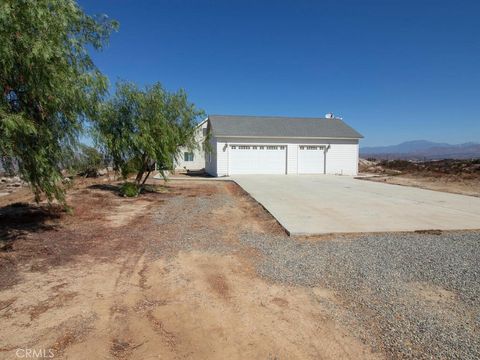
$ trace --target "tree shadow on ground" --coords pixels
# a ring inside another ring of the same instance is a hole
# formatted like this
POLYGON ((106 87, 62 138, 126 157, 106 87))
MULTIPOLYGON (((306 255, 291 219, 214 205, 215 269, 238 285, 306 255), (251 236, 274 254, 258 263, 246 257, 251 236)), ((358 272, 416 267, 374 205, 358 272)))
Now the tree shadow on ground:
POLYGON ((55 229, 57 225, 52 221, 59 219, 65 212, 64 207, 53 205, 40 205, 24 203, 15 203, 0 208, 0 251, 11 251, 15 240, 28 233, 51 230, 55 229))
POLYGON ((92 189, 97 190, 108 191, 119 195, 120 187, 119 185, 109 184, 96 184, 88 186, 88 189, 92 189))
POLYGON ((202 170, 186 170, 188 171, 184 174, 187 176, 192 177, 206 178, 209 178, 214 177, 206 172, 204 169, 200 169, 202 170))
MULTIPOLYGON (((167 185, 162 185, 146 183, 141 189, 140 194, 164 194, 170 191, 171 187, 167 185)), ((120 191, 121 185, 107 184, 96 184, 88 186, 88 189, 107 191, 119 196, 122 196, 120 191)))

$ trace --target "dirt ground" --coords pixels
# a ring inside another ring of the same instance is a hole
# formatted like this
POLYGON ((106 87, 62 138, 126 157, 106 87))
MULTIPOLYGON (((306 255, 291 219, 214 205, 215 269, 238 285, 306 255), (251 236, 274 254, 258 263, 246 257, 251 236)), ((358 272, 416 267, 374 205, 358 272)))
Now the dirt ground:
POLYGON ((480 197, 480 160, 452 160, 454 159, 418 162, 406 161, 408 160, 374 161, 360 159, 359 168, 361 178, 365 180, 388 183, 392 184, 417 187, 432 190, 459 194, 480 197))
POLYGON ((442 176, 435 177, 427 176, 402 175, 397 175, 391 176, 387 175, 362 177, 363 180, 387 183, 391 184, 416 187, 424 189, 473 196, 480 197, 480 178, 476 179, 460 179, 456 177, 442 176))
MULTIPOLYGON (((283 229, 260 207, 231 182, 179 181, 160 187, 158 192, 144 194, 131 200, 117 196, 115 185, 103 183, 75 188, 69 193, 68 200, 73 209, 71 214, 28 204, 6 204, 11 198, 3 197, 0 212, 0 235, 5 243, 0 255, 0 359, 15 359, 18 349, 33 349, 53 352, 54 358, 83 359, 250 359, 254 358, 271 359, 363 359, 382 358, 382 354, 373 352, 330 315, 328 304, 337 300, 333 291, 317 287, 288 286, 267 281, 256 273, 253 260, 261 254, 238 241, 239 233, 246 231, 256 234, 281 234, 283 229)), ((27 202, 30 197, 27 190, 16 198, 27 202)))

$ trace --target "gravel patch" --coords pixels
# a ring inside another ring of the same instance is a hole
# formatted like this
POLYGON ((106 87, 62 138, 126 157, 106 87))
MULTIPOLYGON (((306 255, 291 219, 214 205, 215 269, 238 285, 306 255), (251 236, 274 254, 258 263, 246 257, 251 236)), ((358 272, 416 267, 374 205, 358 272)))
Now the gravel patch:
POLYGON ((182 251, 202 250, 224 254, 232 251, 234 245, 224 241, 223 237, 225 233, 225 229, 221 228, 221 224, 217 227, 204 223, 212 218, 212 210, 219 209, 225 207, 236 207, 235 202, 231 195, 225 194, 216 194, 209 196, 201 196, 191 197, 177 196, 169 199, 159 207, 154 220, 154 225, 158 226, 159 237, 163 238, 163 242, 158 242, 156 238, 152 239, 150 251, 153 255, 161 256, 182 251))
POLYGON ((240 240, 244 245, 258 249, 264 255, 257 264, 259 273, 269 280, 291 285, 324 287, 333 290, 339 301, 329 303, 333 317, 349 326, 354 333, 377 350, 386 352, 390 358, 421 358, 480 359, 480 232, 447 232, 440 235, 407 233, 399 233, 353 236, 338 236, 331 240, 302 241, 284 236, 274 236, 252 233, 241 234, 240 240))
POLYGON ((199 250, 223 254, 241 251, 248 248, 256 249, 262 256, 253 258, 259 275, 270 281, 293 286, 312 287, 312 299, 319 301, 333 319, 347 327, 356 336, 371 346, 373 350, 385 353, 390 358, 435 359, 479 359, 480 353, 480 232, 446 232, 438 234, 396 233, 335 236, 330 239, 316 240, 303 240, 270 233, 248 232, 226 229, 225 224, 217 223, 215 210, 239 207, 234 196, 220 193, 207 196, 177 196, 166 199, 155 213, 151 231, 159 235, 150 241, 148 254, 156 257, 173 255, 179 251, 199 250), (322 297, 314 291, 314 287, 324 288, 333 292, 334 298, 322 297))

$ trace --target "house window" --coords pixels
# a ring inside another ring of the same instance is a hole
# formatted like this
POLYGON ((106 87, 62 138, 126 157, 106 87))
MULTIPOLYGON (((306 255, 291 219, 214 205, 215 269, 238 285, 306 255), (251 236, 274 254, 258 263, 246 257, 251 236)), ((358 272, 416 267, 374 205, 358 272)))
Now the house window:
POLYGON ((184 152, 184 161, 189 162, 193 161, 194 160, 194 156, 192 152, 184 152))
POLYGON ((236 146, 232 145, 231 147, 232 149, 236 149, 236 146))
POLYGON ((250 148, 250 146, 239 146, 238 148, 242 150, 249 150, 250 148))
POLYGON ((324 149, 324 146, 314 146, 302 145, 304 146, 299 146, 300 150, 320 150, 324 149))
POLYGON ((201 129, 203 130, 203 136, 206 137, 208 132, 208 128, 204 127, 206 128, 201 129))
POLYGON ((267 150, 276 150, 279 148, 276 146, 267 146, 267 150))

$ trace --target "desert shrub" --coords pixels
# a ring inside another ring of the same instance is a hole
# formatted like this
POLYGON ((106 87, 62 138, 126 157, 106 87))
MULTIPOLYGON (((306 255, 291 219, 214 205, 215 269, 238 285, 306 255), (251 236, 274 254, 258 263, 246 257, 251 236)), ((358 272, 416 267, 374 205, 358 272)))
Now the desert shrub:
POLYGON ((416 164, 406 160, 384 160, 380 163, 384 168, 389 169, 403 171, 413 170, 417 169, 417 165, 416 164))
POLYGON ((120 194, 125 197, 134 197, 138 196, 140 190, 139 186, 138 186, 134 183, 128 182, 124 182, 120 188, 120 194))
POLYGON ((95 148, 82 144, 79 145, 79 146, 73 149, 65 149, 62 156, 62 161, 60 162, 60 166, 64 171, 64 175, 72 177, 78 175, 88 177, 97 177, 99 174, 99 170, 105 167, 107 163, 104 159, 104 156, 95 148))
POLYGON ((77 168, 79 175, 90 177, 97 177, 99 171, 104 165, 103 157, 101 153, 96 149, 92 147, 86 146, 82 146, 80 156, 78 160, 77 168))

